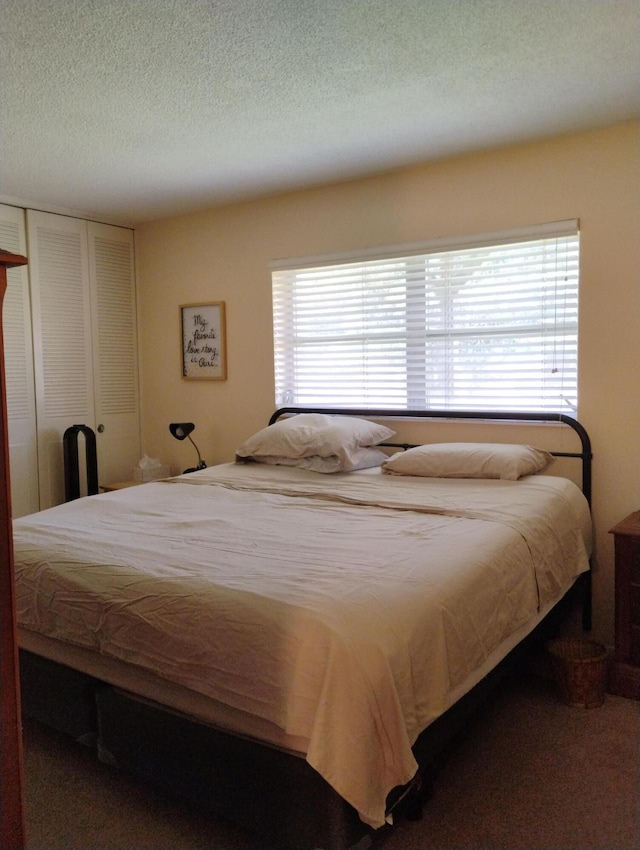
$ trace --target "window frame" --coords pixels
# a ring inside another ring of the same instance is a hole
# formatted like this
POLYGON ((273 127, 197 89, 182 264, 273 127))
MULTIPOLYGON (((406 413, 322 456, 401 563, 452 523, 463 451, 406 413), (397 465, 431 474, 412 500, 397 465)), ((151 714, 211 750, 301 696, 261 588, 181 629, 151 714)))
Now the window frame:
MULTIPOLYGON (((325 396, 322 400, 296 397, 282 391, 283 386, 296 386, 295 361, 302 348, 290 342, 283 348, 282 339, 295 340, 293 326, 295 311, 293 300, 300 297, 301 286, 291 291, 289 308, 281 306, 283 281, 300 280, 305 274, 338 273, 344 268, 371 267, 372 263, 405 264, 404 288, 406 301, 422 299, 425 309, 418 310, 414 302, 408 315, 417 321, 424 315, 425 326, 429 325, 427 272, 414 288, 406 272, 407 263, 418 263, 436 256, 448 258, 449 264, 464 259, 464 252, 488 249, 493 251, 510 246, 517 251, 521 243, 544 243, 537 247, 542 254, 548 240, 576 240, 568 243, 573 251, 571 274, 564 277, 566 291, 576 303, 570 309, 576 316, 566 328, 573 365, 566 366, 570 396, 561 392, 545 401, 541 393, 539 404, 523 407, 517 403, 512 408, 506 397, 499 398, 504 389, 497 391, 496 400, 487 404, 462 404, 456 399, 443 402, 441 397, 433 404, 429 399, 431 391, 426 377, 417 382, 406 377, 406 397, 401 405, 378 398, 353 402, 361 408, 386 406, 417 409, 465 409, 555 411, 573 415, 577 413, 578 381, 579 221, 575 219, 529 227, 472 236, 433 240, 428 242, 382 247, 362 251, 320 256, 278 260, 269 265, 272 273, 274 322, 274 368, 276 384, 276 404, 327 406, 336 406, 336 399, 325 396), (414 292, 413 288, 422 289, 422 294, 414 292)), ((517 321, 522 319, 522 314, 517 316, 510 334, 515 338, 538 335, 540 341, 536 344, 544 354, 547 344, 544 340, 551 328, 555 329, 555 339, 562 341, 558 328, 563 325, 554 318, 538 328, 518 326, 517 321)), ((440 365, 454 363, 451 357, 429 359, 426 350, 416 356, 410 355, 411 346, 422 345, 421 338, 405 333, 404 340, 407 350, 404 356, 405 372, 410 362, 419 364, 416 368, 426 374, 429 363, 440 365)), ((483 334, 474 330, 467 332, 458 327, 452 331, 445 330, 449 346, 459 344, 462 339, 507 339, 506 330, 496 327, 483 334)), ((554 291, 550 299, 556 313, 559 296, 558 279, 560 275, 556 261, 554 291)), ((425 335, 425 340, 437 336, 432 332, 425 335)), ((444 297, 450 297, 450 291, 443 287, 444 297)), ((520 271, 516 268, 509 273, 517 277, 520 271)), ((510 284, 509 293, 519 290, 510 284)), ((546 303, 547 295, 538 298, 546 303)), ((567 263, 568 252, 562 255, 567 263)), ((540 377, 540 389, 545 384, 540 377)))

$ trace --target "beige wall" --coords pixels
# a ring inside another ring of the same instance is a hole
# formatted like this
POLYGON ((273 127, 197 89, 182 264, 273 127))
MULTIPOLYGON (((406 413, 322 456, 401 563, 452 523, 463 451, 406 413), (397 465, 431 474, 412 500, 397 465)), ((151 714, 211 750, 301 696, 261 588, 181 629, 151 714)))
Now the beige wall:
POLYGON ((631 122, 609 128, 447 161, 388 174, 146 224, 136 230, 139 296, 143 430, 143 450, 180 470, 195 460, 193 449, 170 438, 167 423, 186 419, 196 423, 195 439, 208 464, 230 460, 238 443, 265 424, 274 408, 270 275, 267 264, 277 258, 311 255, 518 227, 578 217, 581 231, 579 417, 591 434, 594 453, 594 514, 596 534, 594 633, 611 644, 613 632, 613 547, 609 527, 640 505, 640 211, 639 122, 631 122), (227 308, 228 380, 223 382, 181 380, 178 306, 182 303, 224 300, 227 308))

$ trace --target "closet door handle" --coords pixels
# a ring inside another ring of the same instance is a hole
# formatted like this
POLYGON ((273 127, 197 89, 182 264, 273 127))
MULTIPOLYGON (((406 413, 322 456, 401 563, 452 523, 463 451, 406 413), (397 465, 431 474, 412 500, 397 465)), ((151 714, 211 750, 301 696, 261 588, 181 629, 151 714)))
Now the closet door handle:
POLYGON ((99 424, 96 429, 98 433, 103 433, 105 429, 105 427, 103 424, 99 424))

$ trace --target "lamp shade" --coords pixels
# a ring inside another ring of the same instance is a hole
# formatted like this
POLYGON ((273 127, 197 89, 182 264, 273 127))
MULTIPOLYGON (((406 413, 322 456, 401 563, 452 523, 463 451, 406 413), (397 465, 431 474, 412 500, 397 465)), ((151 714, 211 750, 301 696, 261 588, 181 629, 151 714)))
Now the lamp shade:
POLYGON ((174 437, 179 440, 183 440, 188 437, 195 428, 194 423, 171 423, 169 426, 169 430, 174 437))
POLYGON ((190 435, 195 428, 194 423, 172 423, 168 426, 172 436, 181 441, 187 438, 193 444, 198 456, 198 466, 184 470, 184 473, 189 473, 206 468, 207 464, 202 458, 198 448, 190 435))

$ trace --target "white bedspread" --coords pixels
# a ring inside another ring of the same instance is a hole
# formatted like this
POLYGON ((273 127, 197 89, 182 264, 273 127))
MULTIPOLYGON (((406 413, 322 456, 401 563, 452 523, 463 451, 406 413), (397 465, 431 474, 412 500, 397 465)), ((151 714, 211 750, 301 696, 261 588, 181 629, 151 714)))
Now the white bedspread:
POLYGON ((237 709, 254 714, 308 741, 307 760, 373 827, 384 824, 386 795, 393 787, 408 782, 418 768, 410 748, 419 733, 448 707, 449 696, 511 633, 523 626, 588 568, 588 508, 576 486, 565 480, 541 475, 513 482, 405 478, 374 472, 323 475, 293 468, 227 464, 173 479, 82 499, 14 521, 18 621, 21 627, 134 664, 237 709))

